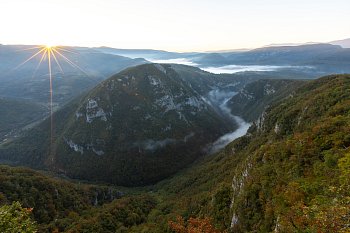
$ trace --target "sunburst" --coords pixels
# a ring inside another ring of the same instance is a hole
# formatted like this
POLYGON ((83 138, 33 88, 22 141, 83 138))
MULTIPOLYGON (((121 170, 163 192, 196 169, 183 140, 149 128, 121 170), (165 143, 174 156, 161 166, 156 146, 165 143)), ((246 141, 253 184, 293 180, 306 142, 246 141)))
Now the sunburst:
POLYGON ((49 82, 49 86, 50 92, 49 90, 50 97, 49 101, 50 115, 50 150, 51 162, 55 161, 54 160, 53 149, 52 151, 54 134, 53 125, 53 77, 52 70, 53 64, 56 64, 60 71, 64 74, 62 67, 59 61, 59 58, 74 68, 75 68, 82 72, 88 76, 88 74, 81 68, 67 57, 64 53, 66 52, 76 54, 76 53, 68 49, 61 46, 56 46, 47 44, 47 45, 37 46, 21 50, 19 51, 24 51, 33 50, 34 54, 27 59, 16 67, 15 66, 14 70, 18 69, 24 65, 28 62, 36 58, 36 57, 40 57, 40 60, 33 73, 33 77, 34 77, 39 68, 46 59, 48 64, 49 82))

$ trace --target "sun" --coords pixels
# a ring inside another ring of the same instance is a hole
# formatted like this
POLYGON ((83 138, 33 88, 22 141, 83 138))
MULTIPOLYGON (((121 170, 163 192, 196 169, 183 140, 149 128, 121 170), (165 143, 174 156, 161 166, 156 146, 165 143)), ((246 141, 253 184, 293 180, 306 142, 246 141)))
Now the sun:
POLYGON ((60 46, 57 44, 50 42, 48 42, 45 44, 41 46, 44 47, 48 49, 59 48, 63 46, 60 46))
MULTIPOLYGON (((88 76, 90 76, 76 64, 68 58, 64 53, 66 52, 76 54, 75 52, 61 46, 51 44, 43 45, 25 49, 21 50, 35 50, 34 54, 27 59, 16 67, 13 69, 15 70, 19 68, 34 58, 39 57, 39 62, 34 72, 33 77, 39 68, 41 64, 45 61, 47 61, 48 67, 48 73, 50 89, 49 88, 50 98, 49 106, 50 108, 51 130, 51 143, 50 150, 52 150, 53 140, 53 80, 52 67, 54 64, 58 67, 62 74, 64 73, 59 60, 60 60, 79 70, 88 76)), ((53 151, 50 151, 50 155, 51 153, 53 151)))

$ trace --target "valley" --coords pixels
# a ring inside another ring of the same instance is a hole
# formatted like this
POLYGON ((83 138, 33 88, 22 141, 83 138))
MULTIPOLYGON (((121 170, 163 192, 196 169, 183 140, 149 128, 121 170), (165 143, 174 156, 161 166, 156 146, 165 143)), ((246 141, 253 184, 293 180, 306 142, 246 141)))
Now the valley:
POLYGON ((3 0, 0 7, 0 233, 350 233, 350 0, 319 1, 199 0, 47 0, 3 0))
MULTIPOLYGON (((90 186, 94 190, 101 188, 70 181, 53 180, 49 175, 18 168, 2 167, 3 177, 8 177, 11 185, 20 182, 22 185, 11 191, 8 187, 1 191, 7 200, 19 200, 26 205, 34 206, 35 218, 43 229, 56 229, 62 232, 77 232, 86 231, 104 232, 109 228, 130 232, 168 232, 168 220, 175 220, 176 215, 187 216, 209 216, 218 229, 234 228, 236 232, 259 229, 259 231, 272 230, 277 226, 284 231, 292 231, 296 229, 315 230, 329 229, 335 220, 340 228, 346 225, 346 219, 338 219, 330 212, 335 218, 323 219, 322 211, 348 211, 347 189, 339 190, 334 193, 330 187, 346 187, 347 181, 342 179, 347 173, 343 164, 347 158, 349 140, 347 136, 348 98, 349 76, 332 76, 301 84, 292 91, 293 95, 272 104, 250 128, 247 135, 235 140, 222 150, 195 162, 192 166, 181 171, 175 175, 156 184, 139 188, 127 188, 107 186, 116 190, 116 196, 101 202, 94 197, 101 191, 92 191, 90 200, 86 200, 85 210, 73 209, 68 217, 58 217, 62 210, 58 209, 48 215, 59 219, 54 222, 37 212, 48 202, 39 203, 36 199, 26 203, 27 193, 33 192, 32 189, 25 191, 20 176, 16 177, 19 172, 33 173, 27 182, 36 177, 43 179, 51 184, 54 204, 56 200, 54 188, 58 189, 59 197, 65 192, 70 195, 73 191, 65 190, 70 186, 75 187, 78 193, 90 186), (304 206, 312 206, 315 215, 308 217, 299 212, 292 212, 302 208, 307 211, 304 206), (316 103, 321 103, 327 99, 326 108, 319 109, 316 103), (336 195, 339 199, 337 203, 326 201, 336 195), (311 127, 313 131, 304 131, 305 127, 311 127), (248 200, 252 205, 246 205, 242 200, 248 200), (263 195, 261 199, 254 198, 258 194, 263 195), (253 214, 252 218, 244 218, 248 214, 253 214), (316 179, 320 174, 324 175, 322 179, 316 179), (298 195, 294 198, 289 199, 289 195, 298 195), (321 219, 322 225, 314 224, 321 219), (278 188, 279 192, 271 191, 278 188), (332 155, 336 153, 336 160, 332 155), (320 139, 320 134, 325 136, 320 139), (329 208, 330 204, 335 207, 329 208)), ((75 196, 72 200, 78 201, 79 196, 75 196)))
POLYGON ((39 232, 175 232, 175 227, 189 225, 191 221, 205 221, 218 232, 346 232, 350 213, 348 180, 350 76, 346 74, 320 76, 344 68, 340 73, 347 72, 347 60, 333 60, 330 55, 347 54, 348 50, 331 45, 266 48, 220 55, 225 59, 200 53, 175 53, 153 50, 120 50, 109 48, 69 48, 80 52, 73 55, 88 73, 70 68, 63 75, 57 69, 53 74, 54 111, 51 122, 48 102, 49 96, 47 75, 44 68, 38 70, 38 75, 32 76, 33 63, 11 75, 0 76, 4 84, 0 89, 0 173, 0 204, 6 206, 17 201, 25 208, 32 208, 31 216, 39 232), (151 63, 157 60, 165 63, 151 63))
POLYGON ((37 168, 53 170, 75 178, 102 181, 128 186, 149 184, 174 173, 200 157, 208 146, 222 135, 234 131, 239 127, 236 119, 232 117, 224 103, 234 95, 234 91, 248 81, 234 76, 224 76, 210 74, 188 66, 150 64, 127 69, 96 86, 91 92, 82 96, 55 113, 53 119, 67 119, 64 121, 55 123, 55 146, 46 143, 49 130, 49 119, 29 131, 26 135, 36 135, 36 138, 24 136, 12 143, 8 143, 1 146, 1 159, 10 160, 20 164, 33 166, 37 168), (21 148, 30 148, 33 139, 42 142, 42 148, 37 147, 33 152, 21 148), (106 165, 113 161, 114 165, 107 169, 106 165), (38 149, 43 152, 37 160, 38 149), (157 170, 156 175, 151 171, 157 170), (51 154, 44 153, 51 150, 51 154), (54 152, 51 148, 57 148, 54 152))

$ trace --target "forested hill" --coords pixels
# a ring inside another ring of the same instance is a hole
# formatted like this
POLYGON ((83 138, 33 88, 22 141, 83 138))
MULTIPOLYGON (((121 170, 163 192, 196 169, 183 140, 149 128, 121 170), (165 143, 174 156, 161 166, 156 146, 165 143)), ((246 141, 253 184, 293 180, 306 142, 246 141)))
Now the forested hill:
POLYGON ((265 108, 277 101, 283 100, 285 98, 295 92, 296 89, 305 84, 305 81, 297 80, 266 79, 262 79, 257 81, 247 84, 239 93, 231 98, 228 102, 227 106, 231 109, 232 114, 240 116, 244 119, 249 122, 254 121, 264 112, 265 108))
POLYGON ((350 166, 350 75, 345 75, 325 77, 307 84, 302 87, 290 98, 274 107, 270 108, 257 124, 251 135, 246 137, 247 145, 244 150, 238 152, 235 156, 240 156, 242 161, 235 169, 233 179, 232 219, 231 223, 233 228, 243 232, 248 231, 306 232, 338 232, 349 228, 350 204, 349 199, 350 195, 349 182, 350 166))
POLYGON ((5 140, 14 136, 24 127, 44 118, 49 111, 46 107, 37 103, 25 100, 14 99, 10 98, 4 98, 0 97, 0 143, 5 140))
POLYGON ((87 93, 77 98, 53 114, 53 144, 49 143, 51 123, 49 118, 24 134, 17 140, 0 145, 0 159, 35 168, 51 170, 75 178, 93 181, 102 181, 125 186, 136 186, 154 183, 176 173, 203 155, 205 148, 221 136, 237 128, 237 123, 226 117, 217 107, 220 103, 209 95, 212 91, 217 92, 232 93, 251 79, 227 75, 215 75, 196 68, 181 65, 159 64, 146 64, 127 69, 109 78, 87 93))
POLYGON ((193 217, 211 217, 215 226, 220 230, 230 229, 236 232, 345 232, 349 228, 350 207, 350 135, 350 75, 339 75, 326 77, 307 83, 282 102, 267 109, 265 113, 245 137, 235 140, 219 153, 207 159, 200 164, 187 170, 170 180, 164 181, 159 185, 159 193, 164 197, 162 209, 171 208, 167 217, 172 218, 178 214, 186 218, 193 217))
MULTIPOLYGON (((308 82, 299 88, 284 100, 269 107, 256 123, 251 127, 247 135, 234 141, 217 154, 207 157, 172 177, 153 186, 134 189, 134 195, 127 194, 122 198, 102 206, 95 207, 91 204, 84 210, 84 203, 89 202, 89 198, 73 206, 82 208, 65 213, 63 198, 56 201, 55 186, 62 195, 72 192, 81 200, 80 191, 69 184, 63 190, 60 183, 55 182, 48 200, 57 203, 58 207, 52 216, 56 216, 57 220, 44 220, 34 214, 41 227, 60 230, 66 232, 171 232, 175 229, 184 229, 189 226, 214 229, 218 232, 230 231, 237 232, 349 232, 350 206, 350 75, 335 75, 308 82), (176 220, 176 216, 182 216, 184 221, 180 219, 176 220)), ((34 184, 40 180, 48 180, 41 175, 34 175, 25 179, 14 174, 11 168, 3 168, 1 176, 0 187, 12 187, 1 190, 3 198, 8 202, 18 200, 25 202, 26 207, 34 206, 39 209, 45 209, 43 192, 23 188, 23 184, 33 184, 34 188, 41 190, 34 184)), ((91 198, 91 194, 87 189, 86 196, 91 198)))

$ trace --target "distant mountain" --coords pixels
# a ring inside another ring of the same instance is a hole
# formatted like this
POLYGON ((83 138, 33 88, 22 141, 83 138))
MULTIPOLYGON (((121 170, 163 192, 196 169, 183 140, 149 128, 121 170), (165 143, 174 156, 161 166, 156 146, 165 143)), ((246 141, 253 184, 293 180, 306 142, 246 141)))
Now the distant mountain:
POLYGON ((314 44, 312 45, 291 46, 273 47, 267 47, 256 49, 243 53, 237 54, 233 54, 227 57, 227 59, 234 63, 241 64, 247 64, 254 65, 252 64, 273 65, 301 65, 306 63, 311 62, 320 57, 342 51, 342 47, 328 44, 314 44))
POLYGON ((161 50, 145 49, 121 49, 106 47, 96 47, 98 48, 93 48, 97 51, 109 54, 111 54, 123 56, 131 58, 141 58, 155 60, 164 60, 169 59, 184 58, 193 56, 200 53, 192 52, 186 53, 170 52, 161 50))
POLYGON ((323 44, 310 44, 312 45, 290 46, 261 48, 241 53, 233 53, 226 56, 228 63, 242 65, 255 65, 288 66, 294 66, 309 67, 309 73, 319 72, 320 73, 345 73, 350 72, 350 69, 348 65, 350 61, 350 49, 345 49, 337 45, 323 44))
MULTIPOLYGON (((132 59, 120 56, 102 53, 89 48, 67 47, 63 47, 61 53, 72 62, 74 66, 69 65, 62 56, 56 55, 64 73, 62 73, 54 60, 53 63, 54 100, 56 104, 60 105, 72 99, 72 98, 93 87, 103 80, 125 68, 141 64, 148 63, 143 59, 132 59)), ((38 67, 41 56, 39 55, 21 66, 20 65, 38 51, 34 46, 14 45, 0 45, 0 96, 6 97, 30 99, 37 102, 43 103, 47 103, 49 98, 49 88, 48 67, 47 60, 43 61, 40 67, 38 67)))
POLYGON ((301 72, 310 77, 318 77, 321 75, 336 73, 349 73, 350 69, 348 65, 350 62, 350 49, 342 48, 340 45, 308 43, 310 44, 287 46, 271 46, 245 51, 240 51, 216 53, 200 53, 187 58, 187 60, 193 62, 196 66, 204 68, 209 67, 223 67, 231 65, 250 66, 271 66, 276 68, 278 73, 278 67, 285 69, 285 73, 294 72, 301 72))
POLYGON ((349 73, 350 69, 348 65, 350 61, 348 57, 350 53, 349 49, 343 48, 338 45, 317 43, 310 42, 303 44, 276 44, 256 49, 248 50, 217 51, 215 52, 189 53, 181 53, 153 50, 137 50, 132 49, 128 50, 108 48, 103 47, 94 49, 102 52, 121 55, 131 57, 142 57, 151 61, 164 61, 169 60, 175 63, 177 58, 179 62, 185 61, 189 64, 192 63, 192 65, 203 68, 210 67, 218 67, 230 65, 240 65, 251 66, 255 65, 266 66, 280 66, 291 67, 285 71, 290 73, 291 69, 298 70, 306 76, 313 77, 318 77, 321 75, 336 73, 349 73), (336 58, 341 57, 341 59, 336 58))
POLYGON ((203 54, 198 57, 196 57, 192 58, 192 61, 201 65, 202 66, 215 66, 223 64, 227 64, 228 61, 227 60, 224 56, 218 53, 209 53, 207 54, 203 54))
POLYGON ((340 40, 329 42, 329 43, 334 45, 338 45, 344 48, 350 48, 350 38, 348 39, 340 40))
POLYGON ((24 137, 12 143, 3 145, 0 151, 0 158, 17 162, 39 168, 47 168, 76 178, 103 181, 123 185, 141 185, 153 183, 166 177, 187 166, 203 154, 203 149, 222 135, 237 128, 237 124, 225 116, 217 107, 216 99, 211 97, 209 90, 217 90, 222 86, 228 89, 223 91, 235 90, 249 81, 244 79, 237 79, 233 76, 224 76, 214 75, 189 66, 149 64, 127 69, 103 82, 88 93, 75 100, 54 114, 54 143, 50 152, 50 120, 46 121, 27 133, 24 137))
POLYGON ((304 43, 275 43, 264 46, 262 47, 277 47, 292 46, 300 46, 305 45, 320 44, 319 42, 308 42, 304 43))
MULTIPOLYGON (((58 51, 73 63, 75 66, 68 64, 64 58, 58 54, 55 56, 63 69, 64 73, 71 74, 78 74, 89 75, 95 77, 107 77, 118 72, 119 71, 128 67, 137 65, 147 62, 143 59, 132 59, 121 56, 99 52, 92 48, 76 47, 66 47, 58 47, 58 51)), ((47 74, 47 58, 35 73, 35 71, 41 58, 40 54, 34 58, 22 65, 21 64, 40 50, 38 46, 20 45, 0 45, 0 70, 3 77, 14 75, 18 75, 18 73, 28 72, 28 74, 21 74, 23 75, 32 77, 33 74, 40 75, 47 74)), ((57 73, 61 71, 54 60, 52 61, 53 67, 53 72, 57 73)))

